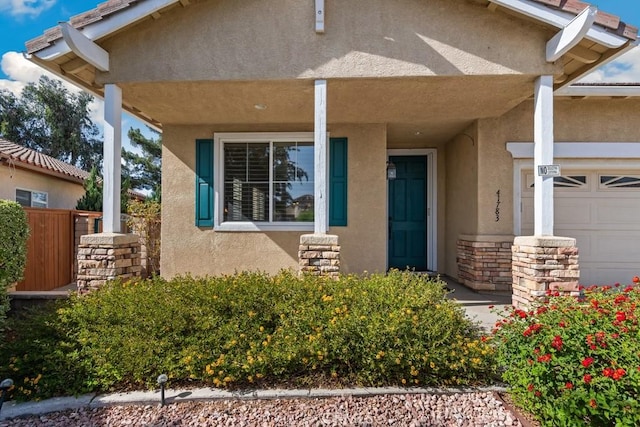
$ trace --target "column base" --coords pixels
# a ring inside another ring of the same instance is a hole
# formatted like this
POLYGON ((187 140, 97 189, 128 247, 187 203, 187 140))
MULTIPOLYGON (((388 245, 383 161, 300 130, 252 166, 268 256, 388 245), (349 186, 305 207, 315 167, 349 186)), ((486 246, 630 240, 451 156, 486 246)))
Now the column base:
POLYGON ((457 243, 457 253, 458 281, 465 286, 477 291, 512 291, 512 284, 511 247, 513 243, 513 236, 497 235, 461 235, 457 243))
POLYGON ((81 235, 77 256, 78 270, 77 283, 78 291, 81 295, 102 286, 108 281, 118 279, 128 279, 140 276, 141 270, 139 236, 131 234, 104 233, 81 235))
POLYGON ((306 274, 319 275, 337 278, 340 273, 340 248, 337 235, 315 234, 307 234, 300 237, 300 244, 298 254, 300 274, 306 274))
POLYGON ((512 250, 513 294, 512 301, 513 305, 520 308, 527 308, 534 302, 542 301, 551 292, 561 295, 580 296, 579 279, 580 275, 578 257, 578 250, 575 239, 555 236, 520 236, 515 238, 512 250))

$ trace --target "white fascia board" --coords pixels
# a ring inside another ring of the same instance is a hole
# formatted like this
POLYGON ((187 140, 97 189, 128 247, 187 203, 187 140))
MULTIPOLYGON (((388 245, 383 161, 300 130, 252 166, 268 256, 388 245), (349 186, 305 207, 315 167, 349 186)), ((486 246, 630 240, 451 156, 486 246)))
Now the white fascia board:
POLYGON ((546 46, 546 58, 547 62, 555 62, 571 49, 577 45, 584 37, 592 26, 595 21, 597 13, 597 7, 590 6, 586 8, 551 39, 548 42, 546 46))
POLYGON ((640 96, 640 85, 634 86, 588 86, 584 86, 566 86, 559 89, 554 92, 555 96, 567 96, 588 97, 592 96, 613 97, 635 97, 640 96))
MULTIPOLYGON (((587 159, 596 158, 640 158, 640 142, 556 142, 554 145, 554 158, 564 158, 568 159, 583 158, 587 159)), ((534 142, 507 142, 506 148, 512 155, 514 159, 532 159, 534 156, 534 142)))
MULTIPOLYGON (((115 32, 166 7, 178 2, 180 0, 146 0, 148 1, 138 2, 121 11, 108 16, 108 18, 89 24, 80 31, 84 36, 91 40, 96 40, 115 32)), ((44 60, 50 61, 71 52, 72 50, 63 39, 56 40, 54 44, 36 52, 33 54, 44 60)))
MULTIPOLYGON (((565 11, 555 10, 541 4, 532 2, 528 0, 489 0, 490 2, 559 28, 565 28, 576 16, 565 11)), ((588 31, 585 37, 592 41, 603 45, 609 48, 619 48, 629 41, 627 38, 608 32, 603 28, 598 26, 593 26, 588 31)))
POLYGON ((107 51, 103 49, 90 39, 66 22, 61 22, 60 25, 61 30, 64 40, 74 53, 101 71, 109 71, 109 55, 107 51))

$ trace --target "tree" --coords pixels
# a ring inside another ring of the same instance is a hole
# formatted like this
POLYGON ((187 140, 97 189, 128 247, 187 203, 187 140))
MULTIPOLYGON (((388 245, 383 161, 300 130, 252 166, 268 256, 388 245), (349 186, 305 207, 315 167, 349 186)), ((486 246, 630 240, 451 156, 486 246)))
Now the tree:
POLYGON ((99 138, 99 130, 91 120, 89 107, 94 97, 85 92, 72 93, 63 86, 62 82, 42 76, 37 83, 30 83, 24 88, 19 98, 7 90, 0 91, 0 136, 19 144, 43 153, 86 170, 90 169, 94 166, 100 166, 102 159, 102 142, 99 138))
MULTIPOLYGON (((99 212, 103 212, 103 195, 102 180, 98 175, 95 165, 91 170, 89 177, 85 180, 84 185, 85 193, 77 202, 76 209, 90 211, 99 212)), ((128 193, 131 188, 130 180, 126 177, 122 179, 121 192, 121 213, 126 213, 129 201, 129 195, 128 193)))
POLYGON ((157 138, 146 138, 139 129, 131 128, 128 132, 128 136, 133 147, 139 147, 142 151, 142 156, 122 148, 122 157, 126 163, 123 166, 123 176, 129 178, 132 189, 149 190, 152 192, 152 199, 160 201, 161 191, 161 169, 162 139, 160 134, 151 128, 148 129, 155 133, 157 138))

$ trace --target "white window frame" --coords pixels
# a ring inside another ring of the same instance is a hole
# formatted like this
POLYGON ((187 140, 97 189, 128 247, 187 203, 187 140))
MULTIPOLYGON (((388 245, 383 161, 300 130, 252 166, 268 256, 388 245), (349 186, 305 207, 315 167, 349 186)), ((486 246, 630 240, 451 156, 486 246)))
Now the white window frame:
POLYGON ((262 231, 314 231, 314 222, 279 222, 223 221, 224 215, 224 144, 245 142, 252 143, 266 143, 274 141, 281 142, 308 142, 315 143, 313 132, 240 132, 236 133, 214 133, 214 231, 245 231, 249 232, 262 231))
MULTIPOLYGON (((27 192, 31 193, 31 202, 29 207, 44 208, 48 208, 48 202, 49 198, 48 196, 48 192, 23 188, 15 188, 16 193, 18 190, 27 192), (45 206, 34 206, 34 193, 43 194, 45 195, 45 206)), ((17 203, 17 194, 15 197, 17 203)))

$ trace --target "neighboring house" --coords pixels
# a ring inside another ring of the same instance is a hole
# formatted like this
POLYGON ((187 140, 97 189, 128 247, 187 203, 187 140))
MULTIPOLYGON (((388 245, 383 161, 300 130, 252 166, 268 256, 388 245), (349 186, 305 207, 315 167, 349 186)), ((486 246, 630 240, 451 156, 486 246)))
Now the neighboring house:
POLYGON ((75 209, 78 199, 84 195, 85 191, 83 187, 84 180, 89 176, 88 172, 49 156, 0 138, 0 199, 16 201, 25 207, 32 207, 56 209, 75 209))
POLYGON ((478 289, 509 289, 511 282, 511 246, 517 234, 577 237, 583 283, 626 281, 638 272, 640 229, 640 102, 638 86, 576 86, 571 83, 637 44, 637 29, 612 15, 595 11, 579 1, 541 0, 271 0, 112 0, 70 20, 72 27, 64 23, 26 44, 33 62, 105 98, 112 134, 107 138, 106 163, 108 172, 119 162, 120 107, 163 130, 162 274, 219 274, 248 269, 274 272, 282 268, 298 268, 300 236, 307 233, 338 235, 342 272, 357 273, 407 267, 444 273, 478 289), (561 165, 561 177, 542 178, 534 166, 561 165), (533 181, 539 182, 540 199, 533 198, 533 181), (387 180, 387 170, 396 172, 396 179, 387 180))

